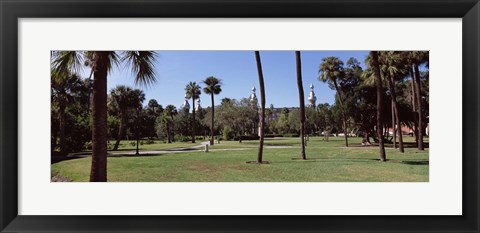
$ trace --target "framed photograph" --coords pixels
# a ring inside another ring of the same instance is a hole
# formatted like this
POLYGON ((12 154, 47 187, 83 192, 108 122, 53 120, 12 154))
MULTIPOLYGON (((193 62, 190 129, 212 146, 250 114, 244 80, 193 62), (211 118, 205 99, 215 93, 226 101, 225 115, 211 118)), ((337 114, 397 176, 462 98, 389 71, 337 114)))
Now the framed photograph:
POLYGON ((271 232, 276 231, 311 232, 479 232, 478 85, 480 7, 478 0, 354 1, 208 1, 132 1, 0 1, 1 20, 0 133, 0 232, 271 232))

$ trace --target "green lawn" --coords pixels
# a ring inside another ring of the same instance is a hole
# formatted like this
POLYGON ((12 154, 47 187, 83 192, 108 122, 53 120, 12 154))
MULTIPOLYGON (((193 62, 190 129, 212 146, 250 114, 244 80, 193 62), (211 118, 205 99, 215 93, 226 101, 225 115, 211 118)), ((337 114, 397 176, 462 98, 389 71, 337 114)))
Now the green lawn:
MULTIPOLYGON (((246 161, 256 160, 258 141, 245 141, 241 143, 230 141, 224 141, 211 147, 209 153, 194 151, 178 153, 160 153, 156 155, 133 157, 108 157, 108 181, 125 182, 279 182, 387 182, 429 182, 429 165, 428 147, 423 153, 414 148, 406 148, 405 154, 400 154, 396 149, 386 148, 388 161, 383 163, 378 161, 378 147, 360 147, 361 138, 349 138, 350 147, 345 149, 342 137, 331 137, 329 142, 324 142, 321 137, 311 137, 306 150, 308 161, 293 159, 299 157, 299 138, 285 138, 269 139, 265 140, 264 159, 271 164, 247 164, 246 161), (229 149, 243 149, 241 150, 227 150, 229 149)), ((88 157, 60 162, 52 165, 52 176, 68 178, 73 181, 88 181, 91 159, 88 157)), ((199 144, 185 143, 176 143, 168 144, 157 142, 158 143, 141 146, 142 150, 161 150, 175 148, 191 147, 199 144)), ((122 142, 122 151, 135 148, 127 142, 122 142)), ((406 141, 411 142, 412 138, 407 136, 406 141)))

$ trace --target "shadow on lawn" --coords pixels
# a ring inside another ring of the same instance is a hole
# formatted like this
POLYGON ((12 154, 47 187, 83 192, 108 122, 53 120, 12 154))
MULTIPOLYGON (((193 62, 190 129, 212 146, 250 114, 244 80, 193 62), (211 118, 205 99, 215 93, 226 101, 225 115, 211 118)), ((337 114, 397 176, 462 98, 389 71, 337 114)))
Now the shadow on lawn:
MULTIPOLYGON (((413 142, 405 142, 403 143, 404 147, 405 148, 418 148, 417 143, 413 142)), ((387 142, 389 143, 385 143, 385 146, 392 147, 393 147, 393 143, 391 142, 387 142)), ((429 148, 429 142, 424 142, 424 148, 429 148)), ((398 147, 398 141, 397 143, 397 149, 398 147)))
POLYGON ((420 161, 402 161, 401 163, 407 164, 410 165, 429 165, 429 161, 427 160, 424 160, 420 161))
POLYGON ((70 160, 82 158, 83 157, 64 157, 52 156, 51 159, 51 164, 59 163, 60 162, 70 160))
MULTIPOLYGON (((307 155, 307 160, 302 160, 299 158, 294 158, 290 159, 293 161, 277 161, 274 163, 290 163, 298 161, 302 162, 331 162, 336 163, 334 162, 355 163, 369 163, 374 161, 376 162, 380 162, 380 159, 368 158, 328 158, 308 157, 307 155)), ((387 159, 386 163, 394 163, 410 165, 429 165, 429 160, 413 160, 391 159, 387 159)))
MULTIPOLYGON (((170 154, 172 153, 152 153, 136 155, 137 154, 113 154, 109 153, 108 156, 110 158, 130 157, 145 157, 160 156, 170 154)), ((90 157, 92 155, 70 155, 67 157, 55 157, 55 156, 51 158, 51 164, 59 163, 60 162, 65 161, 78 159, 90 157)))

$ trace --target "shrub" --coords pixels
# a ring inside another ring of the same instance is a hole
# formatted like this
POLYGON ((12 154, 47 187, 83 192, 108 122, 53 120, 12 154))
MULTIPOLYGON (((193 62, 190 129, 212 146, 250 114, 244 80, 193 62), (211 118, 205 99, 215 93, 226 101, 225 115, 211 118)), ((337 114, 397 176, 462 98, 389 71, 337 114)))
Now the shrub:
POLYGON ((155 144, 155 141, 152 139, 148 139, 143 143, 146 144, 155 144))
POLYGON ((233 135, 233 131, 232 128, 228 127, 230 126, 225 126, 222 131, 222 136, 223 140, 229 140, 231 139, 233 135))
POLYGON ((293 134, 287 133, 289 134, 285 134, 282 136, 287 137, 298 137, 301 135, 297 134, 293 134))
MULTIPOLYGON (((89 141, 85 143, 85 149, 90 150, 92 150, 92 141, 89 141)), ((110 146, 111 145, 107 146, 110 147, 110 146)), ((108 149, 110 149, 109 147, 108 149)), ((113 146, 112 147, 113 149, 113 146)))
POLYGON ((265 136, 263 137, 267 138, 282 137, 284 136, 281 134, 265 134, 265 136))
POLYGON ((233 139, 236 141, 239 141, 240 137, 241 137, 242 140, 258 140, 261 138, 257 135, 243 135, 241 136, 237 136, 233 139))
POLYGON ((175 141, 184 142, 186 142, 191 141, 191 137, 187 136, 179 135, 175 135, 175 141))

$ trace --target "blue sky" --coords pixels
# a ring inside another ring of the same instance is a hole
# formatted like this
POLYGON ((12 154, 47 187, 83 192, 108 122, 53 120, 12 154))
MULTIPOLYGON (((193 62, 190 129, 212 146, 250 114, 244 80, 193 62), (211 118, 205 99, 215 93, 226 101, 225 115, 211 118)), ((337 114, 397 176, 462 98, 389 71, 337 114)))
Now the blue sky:
MULTIPOLYGON (((254 51, 157 51, 158 55, 155 66, 157 83, 149 87, 136 87, 143 90, 146 95, 145 105, 150 99, 155 99, 163 106, 170 104, 180 107, 184 100, 184 89, 189 81, 195 81, 203 87, 202 80, 209 76, 215 76, 223 81, 222 92, 215 97, 215 103, 219 104, 221 99, 226 97, 238 99, 249 97, 253 84, 257 89, 257 96, 259 97, 258 79, 254 51)), ((262 62, 266 93, 266 107, 272 104, 276 107, 294 107, 299 106, 297 85, 296 81, 295 58, 294 51, 260 51, 262 62)), ((333 103, 335 92, 329 88, 328 84, 318 81, 318 69, 323 57, 337 56, 345 63, 350 57, 354 57, 362 64, 369 51, 302 51, 302 70, 305 95, 305 102, 309 92, 309 87, 312 82, 315 86, 314 90, 317 97, 317 103, 333 103)), ((123 85, 135 87, 133 75, 129 70, 121 68, 114 68, 108 78, 108 91, 118 85, 123 85)), ((201 97, 201 105, 205 107, 211 105, 209 96, 202 93, 201 97)))

